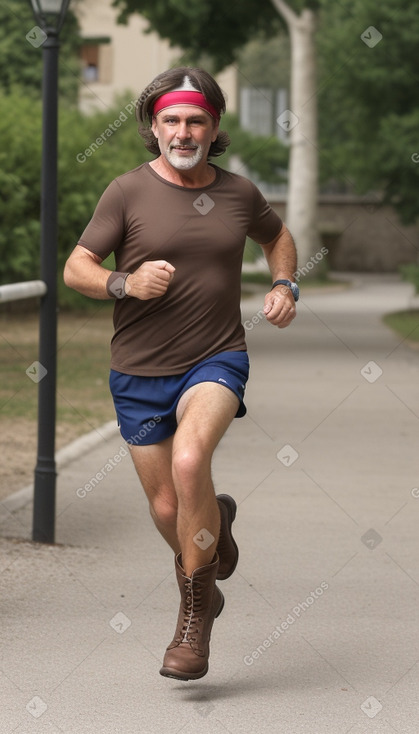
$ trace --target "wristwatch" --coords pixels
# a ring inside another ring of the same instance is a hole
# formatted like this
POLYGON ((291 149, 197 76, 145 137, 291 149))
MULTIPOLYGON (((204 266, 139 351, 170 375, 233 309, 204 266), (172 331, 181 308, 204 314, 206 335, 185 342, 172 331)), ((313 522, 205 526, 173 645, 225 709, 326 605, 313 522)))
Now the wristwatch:
POLYGON ((271 290, 277 286, 280 285, 284 285, 290 289, 294 298, 295 303, 299 298, 299 288, 297 284, 287 279, 279 279, 281 280, 276 280, 273 284, 271 290))

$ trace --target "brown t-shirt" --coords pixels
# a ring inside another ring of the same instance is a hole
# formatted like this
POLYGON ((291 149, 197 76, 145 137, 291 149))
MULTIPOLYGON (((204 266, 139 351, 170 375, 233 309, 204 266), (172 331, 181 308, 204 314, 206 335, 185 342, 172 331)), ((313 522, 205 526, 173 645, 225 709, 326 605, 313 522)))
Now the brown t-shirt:
POLYGON ((115 302, 114 315, 115 332, 111 344, 111 368, 126 374, 149 376, 173 375, 183 373, 202 360, 225 350, 246 350, 240 309, 242 256, 247 235, 260 244, 267 244, 279 234, 283 223, 253 184, 247 179, 214 166, 216 177, 210 185, 202 188, 187 188, 167 182, 146 163, 113 180, 101 197, 91 220, 78 243, 103 259, 114 251, 117 271, 133 273, 144 261, 164 259, 177 269, 164 297, 147 300, 126 297, 115 302))

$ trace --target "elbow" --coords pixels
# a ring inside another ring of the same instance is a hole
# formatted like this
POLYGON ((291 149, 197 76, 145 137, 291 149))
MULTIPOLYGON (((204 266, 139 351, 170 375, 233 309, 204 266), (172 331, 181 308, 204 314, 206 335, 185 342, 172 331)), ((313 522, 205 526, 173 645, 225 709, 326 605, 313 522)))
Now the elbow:
POLYGON ((69 260, 67 260, 63 272, 63 279, 66 286, 73 289, 77 289, 77 280, 73 269, 69 260))
POLYGON ((63 273, 63 278, 64 282, 67 287, 72 287, 71 280, 71 269, 67 261, 64 268, 63 273))

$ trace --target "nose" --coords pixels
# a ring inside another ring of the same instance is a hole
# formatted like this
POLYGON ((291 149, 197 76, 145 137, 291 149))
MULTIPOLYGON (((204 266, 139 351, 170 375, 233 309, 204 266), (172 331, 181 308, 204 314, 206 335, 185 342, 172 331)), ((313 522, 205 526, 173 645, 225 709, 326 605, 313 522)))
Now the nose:
POLYGON ((181 140, 188 139, 191 135, 189 127, 186 121, 179 121, 178 127, 177 130, 177 137, 181 140))

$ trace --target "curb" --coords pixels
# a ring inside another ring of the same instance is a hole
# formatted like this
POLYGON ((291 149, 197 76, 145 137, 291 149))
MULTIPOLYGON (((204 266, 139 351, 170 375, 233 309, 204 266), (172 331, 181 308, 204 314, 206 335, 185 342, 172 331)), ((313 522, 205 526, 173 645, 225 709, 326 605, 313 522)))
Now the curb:
MULTIPOLYGON (((82 436, 76 439, 55 453, 56 465, 58 471, 76 459, 81 457, 91 449, 96 447, 102 440, 106 441, 119 434, 119 429, 115 421, 110 421, 82 436)), ((10 513, 16 512, 32 502, 33 498, 34 485, 33 483, 10 495, 10 496, 0 502, 10 513)))

